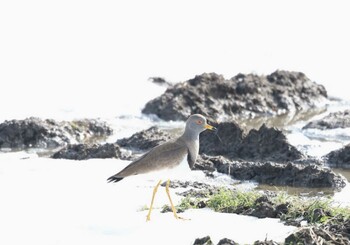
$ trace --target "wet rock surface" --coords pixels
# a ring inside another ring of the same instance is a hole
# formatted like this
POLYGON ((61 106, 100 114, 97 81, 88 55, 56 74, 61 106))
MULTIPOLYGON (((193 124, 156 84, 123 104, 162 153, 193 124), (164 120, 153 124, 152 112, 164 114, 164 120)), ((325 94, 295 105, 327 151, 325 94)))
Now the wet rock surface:
MULTIPOLYGON (((191 187, 199 189, 205 188, 207 189, 211 187, 210 185, 202 182, 194 181, 189 181, 171 180, 169 186, 171 188, 177 189, 175 188, 186 188, 191 187)), ((166 185, 166 181, 162 183, 161 182, 161 186, 165 187, 166 185)))
POLYGON ((237 150, 237 154, 241 159, 257 161, 268 161, 283 162, 296 160, 305 157, 302 153, 293 146, 289 144, 286 137, 282 132, 282 131, 275 128, 269 128, 264 125, 262 125, 259 130, 251 129, 248 134, 243 140, 241 145, 237 150))
POLYGON ((297 230, 290 235, 285 239, 285 244, 308 244, 312 245, 325 244, 349 245, 350 243, 349 222, 345 222, 347 223, 341 225, 348 226, 344 229, 348 229, 345 232, 340 229, 335 230, 332 226, 327 225, 302 227, 297 230))
MULTIPOLYGON (((210 236, 204 236, 206 237, 198 238, 197 238, 193 244, 194 245, 214 245, 214 244, 211 239, 210 236)), ((237 243, 233 240, 226 238, 224 238, 220 240, 217 245, 237 245, 240 243, 237 243)), ((256 241, 255 240, 254 245, 278 245, 280 244, 271 240, 266 240, 264 241, 256 241)))
POLYGON ((312 121, 303 127, 303 129, 310 129, 310 128, 323 130, 327 129, 344 128, 349 128, 350 126, 350 110, 346 110, 339 112, 331 113, 323 118, 318 120, 312 121))
POLYGON ((266 217, 273 218, 277 218, 280 214, 277 209, 267 196, 262 196, 258 198, 255 203, 255 208, 251 211, 250 215, 259 218, 268 218, 266 217))
MULTIPOLYGON (((207 237, 197 238, 193 244, 194 245, 214 245, 214 244, 211 239, 210 236, 205 236, 207 237)), ((217 245, 238 245, 238 243, 237 243, 232 240, 227 238, 224 238, 220 240, 217 245)))
POLYGON ((235 122, 225 122, 217 124, 218 123, 210 123, 218 129, 216 133, 209 131, 205 131, 200 134, 200 154, 217 155, 230 156, 234 157, 237 153, 238 150, 242 143, 243 139, 245 136, 243 129, 235 122))
POLYGON ((103 158, 101 159, 110 158, 121 158, 125 157, 120 150, 119 146, 115 144, 105 143, 107 144, 77 144, 69 145, 66 147, 60 150, 52 155, 52 158, 57 159, 83 160, 85 160, 95 158, 103 158))
POLYGON ((112 134, 112 129, 104 122, 94 119, 89 119, 70 121, 63 121, 59 122, 54 120, 48 119, 44 120, 32 117, 22 120, 17 120, 5 121, 0 124, 0 148, 13 148, 17 149, 34 148, 54 148, 70 144, 91 141, 95 138, 101 138, 112 134))
MULTIPOLYGON (((175 192, 177 193, 176 194, 184 197, 199 198, 204 198, 217 193, 223 188, 219 186, 216 186, 205 183, 196 181, 192 182, 193 181, 188 181, 172 180, 170 183, 169 187, 175 189, 180 188, 187 189, 189 190, 175 192)), ((166 182, 164 182, 160 185, 164 187, 166 186, 166 182)))
POLYGON ((237 243, 232 240, 227 238, 224 238, 220 240, 217 245, 238 245, 238 243, 237 243))
POLYGON ((233 178, 241 180, 252 180, 264 184, 282 186, 305 187, 309 187, 311 188, 318 187, 343 188, 346 184, 346 180, 341 175, 337 174, 330 169, 320 166, 312 164, 306 165, 289 163, 259 162, 237 161, 233 161, 221 156, 212 157, 203 155, 198 161, 198 165, 211 165, 215 167, 218 172, 227 174, 232 176, 233 178))
POLYGON ((117 140, 117 144, 122 147, 125 147, 131 149, 135 149, 141 151, 146 151, 151 149, 156 146, 165 142, 171 139, 171 134, 154 126, 146 130, 141 131, 134 134, 130 137, 117 140))
POLYGON ((195 245, 213 245, 213 241, 212 243, 210 236, 208 236, 204 237, 195 239, 194 243, 192 244, 195 245))
POLYGON ((325 158, 328 165, 336 167, 350 168, 350 144, 348 144, 340 149, 333 151, 327 154, 324 158, 325 158))
POLYGON ((186 120, 188 116, 195 113, 199 113, 213 119, 218 119, 223 117, 230 118, 237 116, 251 117, 257 115, 261 116, 272 115, 277 115, 289 112, 316 107, 318 101, 328 98, 324 87, 313 82, 301 72, 277 71, 267 76, 260 76, 253 74, 239 74, 230 79, 226 79, 221 75, 214 73, 205 73, 187 81, 176 84, 166 90, 164 94, 147 103, 142 112, 146 114, 155 114, 160 118, 166 120, 186 120))

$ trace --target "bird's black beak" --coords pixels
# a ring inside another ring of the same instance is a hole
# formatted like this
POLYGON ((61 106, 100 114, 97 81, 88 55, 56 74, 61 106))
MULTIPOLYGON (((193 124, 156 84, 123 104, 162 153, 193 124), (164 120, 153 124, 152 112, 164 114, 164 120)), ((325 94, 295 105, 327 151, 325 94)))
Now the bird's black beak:
POLYGON ((217 131, 217 128, 214 127, 208 124, 207 125, 206 123, 205 128, 215 132, 217 131))

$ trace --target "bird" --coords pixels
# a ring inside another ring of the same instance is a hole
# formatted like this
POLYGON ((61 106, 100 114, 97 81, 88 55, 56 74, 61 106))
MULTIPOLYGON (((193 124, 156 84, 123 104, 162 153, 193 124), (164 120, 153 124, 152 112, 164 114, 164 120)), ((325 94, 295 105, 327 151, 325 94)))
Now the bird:
MULTIPOLYGON (((184 132, 181 136, 175 139, 156 146, 146 153, 131 163, 119 172, 107 179, 108 182, 117 182, 127 177, 140 174, 144 174, 162 170, 172 169, 180 165, 187 155, 187 161, 191 170, 193 169, 199 152, 199 137, 200 133, 206 130, 216 131, 217 129, 213 126, 208 124, 206 118, 200 114, 193 114, 187 119, 184 132)), ((169 191, 170 179, 168 179, 166 183, 166 191, 171 207, 173 214, 176 219, 180 218, 177 214, 176 209, 173 204, 169 191)), ((162 180, 159 181, 154 188, 150 206, 146 219, 146 221, 150 221, 150 218, 156 193, 162 180)))

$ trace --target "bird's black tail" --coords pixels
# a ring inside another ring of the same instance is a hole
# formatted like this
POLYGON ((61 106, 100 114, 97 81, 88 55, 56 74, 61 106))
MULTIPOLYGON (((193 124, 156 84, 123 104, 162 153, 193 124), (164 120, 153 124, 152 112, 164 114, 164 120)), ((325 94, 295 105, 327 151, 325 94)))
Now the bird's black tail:
POLYGON ((107 179, 108 183, 113 182, 117 182, 123 179, 125 177, 118 177, 114 175, 112 176, 107 179))

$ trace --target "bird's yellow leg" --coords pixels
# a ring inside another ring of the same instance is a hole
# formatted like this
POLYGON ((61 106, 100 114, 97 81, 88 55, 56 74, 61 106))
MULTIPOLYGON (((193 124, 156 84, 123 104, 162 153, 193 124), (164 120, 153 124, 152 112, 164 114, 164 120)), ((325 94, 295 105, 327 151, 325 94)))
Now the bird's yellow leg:
POLYGON ((152 210, 155 196, 159 186, 161 183, 161 179, 154 188, 151 202, 148 214, 147 215, 146 221, 150 221, 150 217, 152 210))
POLYGON ((166 184, 166 192, 168 196, 171 206, 171 208, 173 212, 175 218, 177 219, 181 218, 177 215, 176 209, 173 204, 170 194, 169 188, 170 182, 170 180, 168 180, 166 184))

